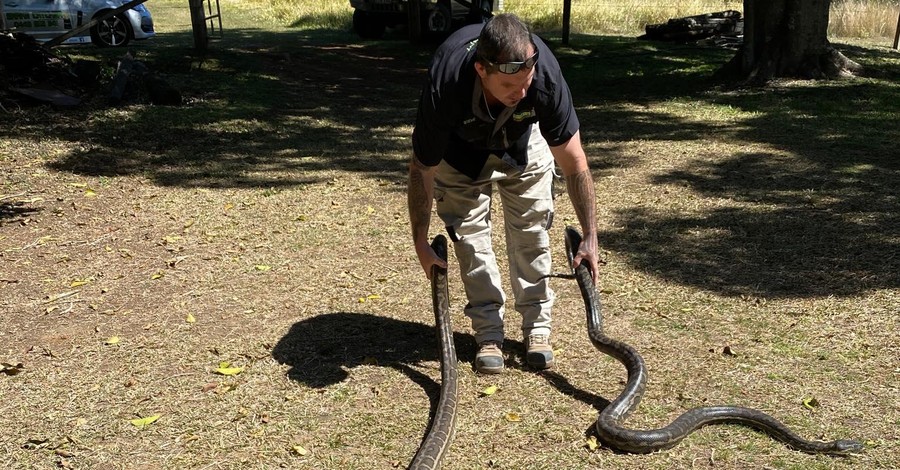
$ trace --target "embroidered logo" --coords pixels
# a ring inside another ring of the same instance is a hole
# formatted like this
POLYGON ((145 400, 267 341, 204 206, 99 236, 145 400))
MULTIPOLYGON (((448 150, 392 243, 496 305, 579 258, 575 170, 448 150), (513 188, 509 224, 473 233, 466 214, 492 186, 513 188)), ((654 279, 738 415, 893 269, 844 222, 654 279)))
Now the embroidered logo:
POLYGON ((534 117, 536 115, 533 109, 513 114, 512 119, 517 122, 520 122, 526 119, 534 117))
POLYGON ((467 44, 466 51, 468 52, 472 50, 476 45, 478 41, 478 39, 475 39, 467 44))

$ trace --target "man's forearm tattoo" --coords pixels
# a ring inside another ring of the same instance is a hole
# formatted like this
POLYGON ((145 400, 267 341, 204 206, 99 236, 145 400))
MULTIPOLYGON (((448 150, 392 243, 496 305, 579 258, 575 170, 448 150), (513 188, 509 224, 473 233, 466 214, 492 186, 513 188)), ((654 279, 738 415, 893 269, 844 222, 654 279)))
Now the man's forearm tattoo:
POLYGON ((415 167, 415 162, 410 165, 408 192, 408 203, 410 220, 413 238, 415 240, 417 236, 423 233, 427 235, 427 232, 430 222, 432 203, 426 191, 423 177, 421 171, 415 167))
POLYGON ((580 223, 585 231, 596 232, 596 208, 594 186, 593 179, 589 170, 583 171, 566 177, 567 191, 571 200, 578 219, 580 223))

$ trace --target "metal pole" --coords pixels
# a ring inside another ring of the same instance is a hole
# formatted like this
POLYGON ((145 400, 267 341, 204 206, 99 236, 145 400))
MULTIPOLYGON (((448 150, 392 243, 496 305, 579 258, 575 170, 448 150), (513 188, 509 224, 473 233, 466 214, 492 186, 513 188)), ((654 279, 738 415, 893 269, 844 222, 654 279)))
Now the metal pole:
POLYGON ((564 45, 568 45, 569 43, 570 24, 571 16, 571 0, 564 0, 563 8, 562 43, 564 45))

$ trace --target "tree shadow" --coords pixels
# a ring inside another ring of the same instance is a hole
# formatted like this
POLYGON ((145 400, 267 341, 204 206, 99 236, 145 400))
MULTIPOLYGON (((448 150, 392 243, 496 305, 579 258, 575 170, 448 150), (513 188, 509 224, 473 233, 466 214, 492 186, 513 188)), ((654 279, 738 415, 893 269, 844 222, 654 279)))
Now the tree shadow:
MULTIPOLYGON (((595 174, 624 169, 659 156, 629 154, 624 150, 635 140, 674 142, 702 141, 713 135, 755 148, 728 155, 704 154, 672 171, 659 171, 647 180, 664 194, 668 185, 687 186, 700 197, 728 199, 731 207, 710 209, 705 213, 656 213, 638 205, 616 212, 612 229, 600 235, 605 248, 617 251, 635 267, 682 283, 730 295, 798 296, 847 295, 900 285, 897 197, 900 90, 892 79, 874 78, 820 83, 810 86, 739 89, 714 81, 713 74, 734 52, 726 49, 650 42, 627 38, 575 35, 568 47, 551 41, 572 90, 595 174), (670 100, 691 101, 736 109, 749 117, 725 126, 660 111, 650 106, 670 100)), ((25 124, 0 127, 0 137, 28 135, 37 140, 50 137, 75 143, 73 150, 46 165, 52 169, 90 176, 142 175, 161 186, 288 188, 332 179, 335 170, 397 183, 387 187, 402 192, 420 87, 434 44, 411 44, 407 41, 360 41, 348 31, 327 30, 274 32, 247 29, 232 31, 202 56, 192 51, 190 33, 168 34, 136 53, 181 88, 188 104, 179 108, 140 106, 95 113, 85 120, 59 110, 50 116, 68 125, 25 124)), ((848 55, 878 70, 881 77, 900 77, 900 65, 891 51, 840 46, 848 55)), ((122 52, 98 51, 111 61, 122 52)))
POLYGON ((603 80, 605 91, 580 90, 595 99, 578 112, 585 126, 585 141, 607 140, 602 150, 590 162, 596 170, 621 169, 639 160, 652 166, 654 155, 624 155, 621 150, 629 140, 703 141, 714 135, 717 141, 743 142, 765 151, 739 151, 732 154, 701 153, 676 169, 658 172, 647 179, 662 200, 672 187, 686 187, 707 200, 729 201, 727 206, 683 213, 649 208, 643 204, 617 210, 611 223, 615 228, 599 234, 604 247, 622 255, 633 266, 663 278, 726 295, 753 295, 771 297, 851 296, 877 289, 900 287, 900 213, 896 188, 900 186, 900 126, 895 125, 900 114, 900 62, 891 51, 839 46, 870 69, 871 78, 742 89, 712 81, 711 75, 685 74, 679 63, 694 69, 693 60, 709 63, 722 53, 690 52, 695 46, 670 47, 635 43, 623 49, 654 56, 653 61, 628 64, 618 54, 590 47, 588 53, 575 53, 560 60, 576 70, 591 68, 585 62, 604 59, 622 71, 603 80), (721 126, 642 109, 640 103, 670 100, 695 101, 736 110, 747 116, 735 125, 721 126))

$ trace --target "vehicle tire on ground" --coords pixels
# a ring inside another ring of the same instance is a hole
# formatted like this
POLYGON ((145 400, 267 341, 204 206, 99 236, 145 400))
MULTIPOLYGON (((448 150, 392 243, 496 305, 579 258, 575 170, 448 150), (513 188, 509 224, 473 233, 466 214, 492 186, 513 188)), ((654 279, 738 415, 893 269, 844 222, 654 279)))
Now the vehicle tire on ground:
POLYGON ((353 14, 353 28, 360 37, 364 39, 380 39, 385 34, 386 25, 379 15, 356 9, 353 14))
MULTIPOLYGON (((90 32, 92 43, 100 47, 123 47, 127 45, 133 37, 133 32, 130 24, 124 14, 118 14, 100 22, 91 28, 90 32)), ((103 14, 103 11, 98 14, 103 14)))
POLYGON ((433 9, 427 11, 423 18, 423 30, 430 34, 445 34, 451 32, 452 22, 452 17, 451 10, 448 4, 442 2, 435 4, 433 9))

